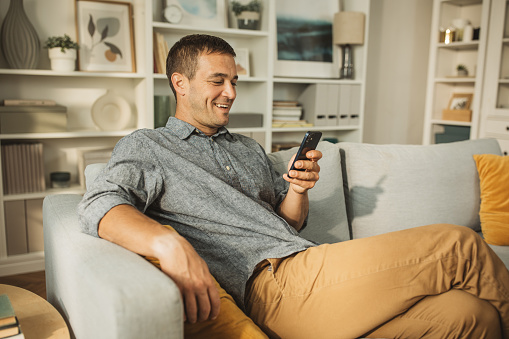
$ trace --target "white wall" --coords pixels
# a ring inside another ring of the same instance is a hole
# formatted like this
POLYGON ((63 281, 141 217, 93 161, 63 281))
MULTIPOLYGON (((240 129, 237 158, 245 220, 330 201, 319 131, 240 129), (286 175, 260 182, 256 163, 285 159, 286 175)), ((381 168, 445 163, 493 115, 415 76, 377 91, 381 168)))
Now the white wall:
POLYGON ((364 127, 364 142, 379 144, 421 144, 423 130, 425 97, 432 10, 432 0, 372 0, 370 14, 370 29, 369 36, 365 116, 364 127))

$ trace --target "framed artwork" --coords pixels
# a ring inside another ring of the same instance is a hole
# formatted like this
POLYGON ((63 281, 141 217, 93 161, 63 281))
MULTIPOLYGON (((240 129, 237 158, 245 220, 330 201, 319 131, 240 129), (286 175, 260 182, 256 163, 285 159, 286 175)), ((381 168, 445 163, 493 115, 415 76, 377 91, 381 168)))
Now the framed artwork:
POLYGON ((135 72, 135 59, 132 12, 132 7, 130 3, 124 2, 116 2, 97 0, 76 0, 76 20, 78 41, 80 46, 78 55, 79 71, 135 72))
POLYGON ((273 71, 276 76, 338 78, 340 61, 339 48, 333 44, 333 15, 340 10, 339 1, 321 0, 310 1, 306 0, 277 0, 276 5, 276 58, 273 71))
POLYGON ((466 110, 470 109, 471 104, 473 96, 473 94, 471 93, 453 93, 449 102, 448 109, 453 110, 466 110))
POLYGON ((249 58, 249 49, 245 48, 238 48, 235 50, 236 54, 236 58, 235 58, 237 73, 239 77, 239 78, 244 77, 249 77, 250 75, 249 58))
POLYGON ((206 27, 223 28, 227 27, 227 20, 225 0, 165 0, 163 17, 169 22, 175 24, 192 26, 197 27, 206 27))

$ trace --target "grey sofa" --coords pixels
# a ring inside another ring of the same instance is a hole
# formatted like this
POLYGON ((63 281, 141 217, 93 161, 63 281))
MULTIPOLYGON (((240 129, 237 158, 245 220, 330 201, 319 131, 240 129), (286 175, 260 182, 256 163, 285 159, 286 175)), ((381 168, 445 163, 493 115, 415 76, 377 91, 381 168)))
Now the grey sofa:
MULTIPOLYGON (((435 223, 449 223, 463 225, 480 231, 479 213, 480 199, 478 174, 472 155, 486 153, 501 154, 496 140, 485 139, 428 146, 398 145, 374 145, 349 143, 331 144, 323 141, 318 147, 325 155, 320 162, 321 170, 320 181, 310 193, 311 204, 308 227, 301 232, 302 236, 320 242, 337 242, 435 223)), ((50 303, 58 309, 66 320, 73 335, 78 338, 146 338, 183 338, 182 305, 178 289, 170 279, 139 256, 109 242, 80 233, 75 207, 82 198, 78 195, 53 195, 46 198, 43 205, 47 296, 50 303)), ((268 155, 278 171, 284 172, 294 149, 268 155)), ((509 268, 509 246, 491 246, 504 262, 509 268)), ((100 164, 87 168, 87 181, 101 169, 100 164)))

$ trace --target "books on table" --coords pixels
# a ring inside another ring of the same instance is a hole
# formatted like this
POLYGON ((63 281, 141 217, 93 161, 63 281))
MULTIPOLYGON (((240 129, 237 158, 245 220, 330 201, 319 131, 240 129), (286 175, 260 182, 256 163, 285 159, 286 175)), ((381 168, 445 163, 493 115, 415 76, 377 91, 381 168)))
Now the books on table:
POLYGON ((0 296, 0 338, 24 338, 24 336, 19 325, 19 323, 9 298, 5 293, 0 296))

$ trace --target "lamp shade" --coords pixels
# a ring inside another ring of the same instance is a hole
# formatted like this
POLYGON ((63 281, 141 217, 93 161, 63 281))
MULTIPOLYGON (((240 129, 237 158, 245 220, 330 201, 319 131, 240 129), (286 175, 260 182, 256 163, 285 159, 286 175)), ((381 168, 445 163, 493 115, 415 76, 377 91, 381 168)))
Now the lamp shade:
POLYGON ((347 12, 343 11, 337 13, 334 15, 333 32, 333 36, 334 44, 340 45, 349 44, 363 44, 364 40, 364 32, 365 14, 361 12, 347 12))

